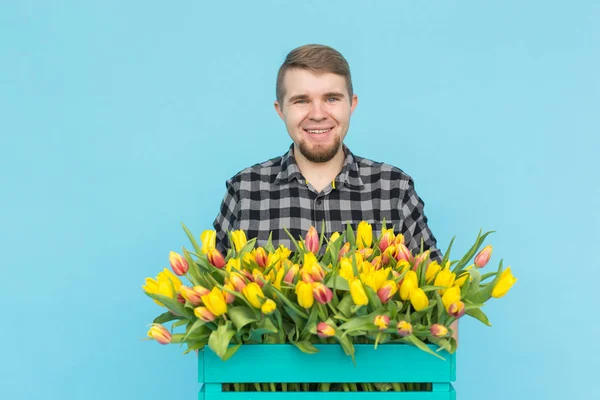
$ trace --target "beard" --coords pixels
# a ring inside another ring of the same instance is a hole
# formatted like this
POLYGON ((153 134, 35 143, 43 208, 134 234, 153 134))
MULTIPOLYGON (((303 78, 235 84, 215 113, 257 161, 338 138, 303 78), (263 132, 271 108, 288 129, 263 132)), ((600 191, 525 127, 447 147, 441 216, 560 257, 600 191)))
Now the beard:
POLYGON ((338 152, 340 148, 341 140, 339 136, 337 136, 333 139, 333 143, 329 146, 323 145, 317 145, 312 148, 309 147, 305 141, 301 141, 298 145, 298 148, 301 154, 308 160, 314 163, 325 163, 331 160, 338 152))

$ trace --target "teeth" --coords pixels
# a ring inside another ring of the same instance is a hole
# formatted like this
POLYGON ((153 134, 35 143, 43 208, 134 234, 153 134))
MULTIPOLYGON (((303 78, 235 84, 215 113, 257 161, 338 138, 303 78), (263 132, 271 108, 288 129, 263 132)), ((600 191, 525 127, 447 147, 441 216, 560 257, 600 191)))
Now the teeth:
POLYGON ((326 132, 330 130, 331 129, 325 129, 321 130, 308 130, 306 131, 312 134, 321 134, 326 132))

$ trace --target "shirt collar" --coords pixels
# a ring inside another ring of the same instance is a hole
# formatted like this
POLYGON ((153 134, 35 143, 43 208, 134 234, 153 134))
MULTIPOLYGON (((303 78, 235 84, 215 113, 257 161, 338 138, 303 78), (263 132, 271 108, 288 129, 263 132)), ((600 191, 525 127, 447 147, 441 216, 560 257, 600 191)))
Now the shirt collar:
MULTIPOLYGON (((354 156, 345 144, 343 144, 343 149, 345 156, 344 164, 341 171, 335 179, 336 185, 338 188, 342 185, 347 186, 348 188, 357 190, 364 189, 364 185, 360 175, 359 167, 354 156)), ((292 181, 294 178, 301 182, 306 182, 296 162, 294 155, 294 145, 292 144, 287 153, 282 156, 281 169, 274 182, 278 184, 292 181)))

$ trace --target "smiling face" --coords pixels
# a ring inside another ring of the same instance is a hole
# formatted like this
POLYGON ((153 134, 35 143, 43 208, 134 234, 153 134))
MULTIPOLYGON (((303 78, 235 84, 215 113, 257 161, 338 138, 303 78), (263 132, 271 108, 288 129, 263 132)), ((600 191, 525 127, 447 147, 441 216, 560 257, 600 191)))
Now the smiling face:
POLYGON ((358 100, 356 95, 349 97, 345 77, 332 73, 317 73, 305 69, 293 68, 286 72, 283 83, 285 93, 282 104, 275 102, 275 109, 284 122, 288 132, 295 145, 295 150, 300 152, 307 160, 316 163, 325 163, 333 159, 342 149, 342 144, 349 127, 350 117, 356 107, 358 100))

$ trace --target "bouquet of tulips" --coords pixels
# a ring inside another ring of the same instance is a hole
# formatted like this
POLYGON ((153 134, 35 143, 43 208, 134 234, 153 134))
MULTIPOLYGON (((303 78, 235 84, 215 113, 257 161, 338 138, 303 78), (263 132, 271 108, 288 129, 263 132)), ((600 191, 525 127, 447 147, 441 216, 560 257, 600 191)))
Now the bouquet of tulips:
POLYGON ((380 237, 374 238, 371 225, 362 221, 354 232, 350 225, 342 234, 336 232, 327 239, 312 226, 305 237, 295 238, 288 233, 295 247, 294 251, 281 245, 275 248, 270 239, 263 247, 256 246, 256 239, 248 240, 244 231, 227 232, 231 247, 225 256, 215 247, 216 231, 207 230, 200 235, 201 245, 183 224, 194 250, 183 248, 182 254, 171 252, 169 256, 172 271, 166 268, 155 278, 146 278, 144 292, 166 311, 155 319, 147 335, 162 344, 174 343, 187 344, 185 353, 208 347, 225 361, 234 354, 242 344, 271 344, 290 343, 307 353, 319 352, 314 344, 339 343, 346 354, 353 357, 355 343, 407 343, 438 357, 442 357, 428 345, 432 344, 451 353, 456 351, 456 343, 451 325, 465 314, 489 325, 488 317, 480 310, 491 297, 498 298, 504 296, 516 281, 509 267, 504 271, 501 260, 497 270, 483 274, 479 271, 487 265, 492 253, 491 245, 479 250, 489 233, 478 234, 474 244, 463 257, 455 261, 449 261, 453 238, 442 261, 430 260, 429 250, 412 254, 404 243, 404 237, 387 228, 384 221, 380 237), (185 332, 175 333, 178 327, 185 327, 185 332), (164 325, 172 320, 170 330, 164 325))

